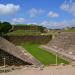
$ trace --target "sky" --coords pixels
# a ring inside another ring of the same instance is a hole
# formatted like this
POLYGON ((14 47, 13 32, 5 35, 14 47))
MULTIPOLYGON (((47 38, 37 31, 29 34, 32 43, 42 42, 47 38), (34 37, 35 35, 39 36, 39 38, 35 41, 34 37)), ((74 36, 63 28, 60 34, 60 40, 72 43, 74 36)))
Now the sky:
POLYGON ((0 0, 0 21, 6 21, 11 23, 12 24, 34 24, 41 25, 48 28, 60 28, 69 27, 73 27, 71 26, 75 27, 75 0, 0 0))

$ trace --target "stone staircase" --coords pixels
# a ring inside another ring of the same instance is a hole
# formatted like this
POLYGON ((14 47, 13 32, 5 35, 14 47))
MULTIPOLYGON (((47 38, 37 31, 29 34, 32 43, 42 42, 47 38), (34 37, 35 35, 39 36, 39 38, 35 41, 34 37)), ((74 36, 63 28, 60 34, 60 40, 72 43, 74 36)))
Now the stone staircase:
POLYGON ((47 46, 59 49, 67 51, 65 50, 67 50, 73 45, 75 45, 75 32, 62 32, 61 34, 51 41, 47 44, 47 46))
POLYGON ((44 46, 42 47, 46 49, 48 49, 46 50, 50 52, 53 51, 57 53, 70 59, 74 61, 75 61, 75 32, 64 32, 60 33, 57 37, 52 40, 47 44, 44 46))

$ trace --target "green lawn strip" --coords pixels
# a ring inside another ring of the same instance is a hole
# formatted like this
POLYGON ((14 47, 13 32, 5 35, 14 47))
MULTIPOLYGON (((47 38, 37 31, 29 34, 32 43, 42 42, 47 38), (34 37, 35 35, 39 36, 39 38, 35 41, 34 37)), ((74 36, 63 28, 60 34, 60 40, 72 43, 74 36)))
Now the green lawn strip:
MULTIPOLYGON (((38 44, 20 44, 30 53, 43 64, 45 65, 56 64, 56 60, 54 59, 56 59, 56 55, 53 54, 48 52, 43 49, 39 48, 40 45, 38 44)), ((58 57, 58 64, 63 63, 68 64, 68 61, 65 60, 58 57)))

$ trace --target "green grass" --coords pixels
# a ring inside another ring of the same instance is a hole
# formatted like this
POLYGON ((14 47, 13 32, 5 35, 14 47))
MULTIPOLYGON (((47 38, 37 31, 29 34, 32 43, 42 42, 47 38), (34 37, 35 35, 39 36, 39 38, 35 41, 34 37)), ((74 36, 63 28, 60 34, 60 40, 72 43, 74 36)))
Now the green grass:
POLYGON ((75 32, 75 29, 69 29, 67 30, 63 30, 66 32, 75 32))
MULTIPOLYGON (((55 61, 56 58, 56 55, 53 54, 46 51, 41 48, 38 47, 41 45, 37 44, 21 44, 22 46, 23 47, 30 53, 43 64, 46 65, 55 64, 56 63, 56 59, 55 61)), ((69 64, 69 62, 65 60, 58 57, 58 64, 62 63, 69 64)))
POLYGON ((14 31, 6 34, 9 35, 21 35, 19 36, 28 35, 40 35, 41 33, 41 32, 29 30, 18 30, 14 31))

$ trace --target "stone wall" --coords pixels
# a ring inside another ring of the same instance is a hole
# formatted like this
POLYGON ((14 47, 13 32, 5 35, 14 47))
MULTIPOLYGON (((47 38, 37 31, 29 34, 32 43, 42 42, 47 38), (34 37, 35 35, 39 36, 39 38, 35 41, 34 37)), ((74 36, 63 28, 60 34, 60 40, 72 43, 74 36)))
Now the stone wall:
POLYGON ((38 26, 19 26, 15 25, 13 28, 13 31, 20 30, 36 30, 34 31, 38 30, 38 26))
MULTIPOLYGON (((34 65, 39 66, 41 65, 39 61, 32 56, 27 53, 23 48, 17 46, 11 42, 1 37, 0 38, 0 49, 3 50, 3 51, 8 53, 21 60, 25 62, 27 62, 34 65), (25 52, 24 53, 24 51, 25 51, 25 52)), ((1 52, 1 54, 2 54, 2 53, 1 52)))
POLYGON ((49 36, 44 35, 34 36, 29 35, 31 36, 3 36, 4 38, 11 42, 15 44, 27 43, 28 42, 41 44, 45 44, 49 42, 52 38, 52 35, 47 35, 49 36))
POLYGON ((55 38, 46 45, 53 47, 56 46, 58 48, 62 49, 63 50, 67 50, 73 45, 75 45, 75 32, 63 32, 61 33, 55 38))
POLYGON ((4 59, 2 58, 5 58, 5 65, 10 65, 8 66, 16 65, 14 66, 26 65, 30 65, 30 64, 21 60, 17 58, 12 55, 11 55, 8 53, 2 50, 0 50, 0 66, 3 66, 4 64, 4 59))

